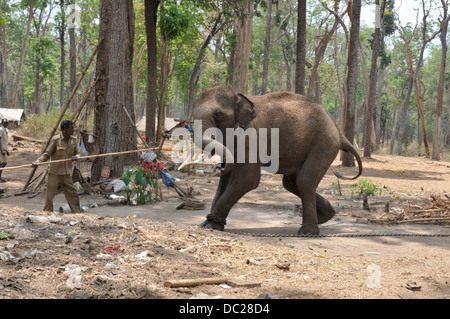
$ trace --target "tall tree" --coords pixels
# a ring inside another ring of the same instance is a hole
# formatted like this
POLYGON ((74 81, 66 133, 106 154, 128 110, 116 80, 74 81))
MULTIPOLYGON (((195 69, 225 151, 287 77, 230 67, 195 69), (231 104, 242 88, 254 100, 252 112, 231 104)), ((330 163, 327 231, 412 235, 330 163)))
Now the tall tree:
POLYGON ((296 64, 295 87, 295 92, 304 96, 305 92, 305 76, 306 60, 306 22, 307 0, 298 0, 298 9, 297 32, 297 45, 296 64))
POLYGON ((58 22, 60 23, 59 27, 60 45, 60 94, 59 99, 61 109, 64 107, 65 95, 65 35, 66 23, 65 4, 65 0, 60 0, 60 13, 58 17, 58 22))
POLYGON ((413 37, 415 32, 415 28, 413 33, 409 39, 406 38, 405 29, 400 25, 399 32, 401 37, 404 41, 408 54, 409 68, 411 80, 408 89, 403 105, 400 126, 398 137, 397 154, 401 156, 403 135, 405 130, 407 109, 412 92, 413 86, 415 86, 419 111, 421 114, 421 122, 422 132, 425 144, 426 151, 428 157, 428 147, 425 128, 424 124, 423 113, 420 102, 420 94, 417 80, 422 64, 426 47, 438 34, 440 30, 427 37, 427 31, 428 20, 431 8, 425 8, 425 0, 422 0, 423 19, 422 26, 422 44, 416 66, 413 73, 413 64, 412 53, 409 44, 413 37))
POLYGON ((192 113, 194 105, 195 88, 200 78, 201 68, 202 62, 204 58, 205 51, 213 38, 221 30, 224 25, 223 20, 222 22, 223 17, 222 13, 218 10, 215 17, 212 28, 211 28, 209 33, 206 37, 201 46, 198 52, 195 64, 190 78, 189 85, 189 90, 188 105, 187 110, 185 116, 187 119, 191 118, 192 113))
POLYGON ((377 84, 377 74, 379 51, 380 37, 381 21, 384 11, 386 0, 383 0, 381 8, 380 7, 380 1, 376 0, 375 3, 376 16, 375 17, 375 29, 372 48, 372 57, 370 74, 369 79, 369 95, 367 100, 366 111, 365 131, 364 138, 364 157, 371 157, 372 147, 373 116, 373 111, 374 107, 377 84))
MULTIPOLYGON (((69 25, 69 50, 70 72, 70 92, 72 92, 77 82, 77 75, 76 77, 77 69, 77 55, 76 42, 75 25, 75 21, 71 21, 69 25)), ((70 15, 71 17, 75 16, 75 0, 70 0, 70 6, 71 10, 70 15)), ((72 110, 76 110, 78 103, 76 93, 72 100, 71 104, 72 110)))
POLYGON ((250 56, 252 37, 253 21, 255 1, 253 0, 248 0, 247 14, 248 14, 247 18, 243 20, 240 29, 239 35, 240 39, 239 43, 240 43, 241 60, 240 64, 239 87, 240 92, 247 94, 248 92, 248 80, 249 68, 250 56))
POLYGON ((145 135, 148 142, 149 143, 156 140, 156 124, 155 119, 157 104, 157 41, 156 37, 157 15, 158 8, 160 1, 158 0, 145 0, 145 18, 147 38, 148 65, 147 82, 146 120, 146 131, 145 135))
POLYGON ((449 21, 450 17, 448 13, 448 0, 441 0, 443 13, 442 17, 440 21, 440 38, 442 50, 439 79, 438 88, 437 105, 437 109, 434 128, 433 139, 432 160, 440 160, 440 127, 442 115, 443 100, 444 92, 444 85, 446 68, 447 50, 448 46, 447 41, 447 34, 449 21))
MULTIPOLYGON (((347 85, 347 99, 344 112, 344 134, 349 141, 353 142, 354 138, 355 122, 356 104, 358 69, 358 53, 359 49, 358 46, 360 25, 361 7, 361 0, 354 0, 348 2, 348 12, 350 19, 351 26, 350 29, 350 36, 348 52, 348 62, 347 85)), ((342 160, 342 165, 345 167, 350 167, 355 166, 354 160, 354 156, 348 152, 344 152, 342 160)))
POLYGON ((28 3, 24 3, 24 5, 28 4, 29 9, 28 12, 28 16, 27 27, 25 32, 25 36, 23 42, 22 51, 18 67, 18 70, 16 75, 15 88, 14 93, 11 104, 10 108, 16 108, 16 105, 19 91, 20 87, 22 73, 23 63, 26 51, 31 25, 36 9, 35 4, 35 0, 32 0, 28 3))
MULTIPOLYGON (((134 111, 132 66, 133 60, 134 28, 135 30, 133 0, 110 1, 106 0, 101 0, 100 7, 99 39, 104 39, 99 46, 96 69, 97 82, 95 88, 95 96, 96 104, 94 120, 94 134, 100 138, 100 153, 110 153, 137 149, 137 138, 134 125, 135 118, 134 111), (130 114, 132 121, 128 117, 126 113, 130 114)), ((137 159, 136 155, 130 154, 117 157, 102 157, 94 160, 91 173, 93 180, 99 180, 104 166, 109 167, 111 176, 116 177, 122 176, 125 165, 135 164, 137 159)))
POLYGON ((271 31, 272 9, 273 0, 266 0, 267 5, 266 16, 266 34, 264 48, 263 68, 262 83, 262 93, 263 95, 267 93, 268 79, 269 67, 270 53, 271 31))

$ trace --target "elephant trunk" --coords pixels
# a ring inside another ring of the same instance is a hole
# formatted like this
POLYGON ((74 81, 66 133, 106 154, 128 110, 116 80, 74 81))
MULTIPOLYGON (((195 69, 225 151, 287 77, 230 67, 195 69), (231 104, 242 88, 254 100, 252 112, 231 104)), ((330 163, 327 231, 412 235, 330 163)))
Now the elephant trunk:
POLYGON ((226 164, 225 169, 222 173, 228 172, 231 168, 230 164, 234 162, 234 157, 230 150, 224 145, 223 140, 223 135, 221 131, 217 128, 213 126, 207 126, 204 122, 200 125, 196 120, 194 123, 194 129, 195 135, 194 141, 195 145, 203 150, 205 154, 217 155, 221 157, 223 164, 226 164), (211 137, 214 136, 214 138, 211 137))

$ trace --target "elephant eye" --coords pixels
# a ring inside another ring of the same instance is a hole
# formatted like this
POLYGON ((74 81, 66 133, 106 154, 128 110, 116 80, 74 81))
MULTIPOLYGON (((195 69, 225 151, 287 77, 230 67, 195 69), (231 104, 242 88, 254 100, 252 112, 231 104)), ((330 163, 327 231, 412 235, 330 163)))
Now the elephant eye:
POLYGON ((217 120, 222 120, 223 118, 223 113, 220 111, 216 111, 214 114, 214 118, 217 120))

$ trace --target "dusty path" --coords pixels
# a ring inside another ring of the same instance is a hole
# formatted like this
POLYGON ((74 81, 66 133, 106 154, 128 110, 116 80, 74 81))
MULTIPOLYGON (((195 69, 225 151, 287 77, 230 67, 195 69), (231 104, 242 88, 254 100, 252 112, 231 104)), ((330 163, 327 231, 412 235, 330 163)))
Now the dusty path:
MULTIPOLYGON (((355 170, 332 167, 320 185, 319 192, 330 200, 338 211, 337 217, 321 226, 321 234, 402 234, 406 236, 296 238, 287 236, 295 235, 302 221, 297 212, 298 199, 282 189, 280 177, 265 175, 259 188, 245 196, 233 209, 229 217, 226 232, 213 232, 200 229, 196 225, 203 221, 218 182, 218 178, 209 176, 198 177, 175 173, 184 181, 195 185, 196 197, 207 200, 207 209, 199 211, 175 210, 180 201, 173 190, 164 190, 165 201, 145 206, 111 206, 102 195, 81 195, 82 204, 88 207, 94 204, 101 205, 83 214, 58 216, 39 212, 43 204, 44 192, 32 198, 25 195, 0 198, 0 230, 14 235, 15 239, 0 240, 0 298, 190 298, 194 297, 255 298, 263 292, 279 298, 450 298, 450 237, 409 236, 411 235, 450 234, 449 224, 419 224, 407 222, 400 224, 373 222, 382 218, 392 218, 404 212, 405 205, 425 207, 431 203, 430 195, 444 197, 450 194, 450 162, 435 162, 422 158, 407 158, 376 154, 372 159, 364 159, 364 174, 361 178, 381 185, 383 196, 369 199, 371 211, 362 210, 362 200, 351 196, 350 185, 355 182, 340 182, 342 195, 336 194, 336 179, 330 171, 339 170, 349 177, 355 170), (166 280, 205 277, 236 277, 257 283, 257 287, 218 285, 201 285, 193 287, 171 288, 163 287, 166 280), (80 287, 70 288, 67 281, 76 265, 81 272, 80 287), (109 246, 119 248, 107 257, 100 254, 102 249, 109 246), (386 202, 390 203, 390 215, 383 213, 386 202), (255 237, 243 234, 273 234, 268 237, 255 237), (47 220, 38 220, 31 216, 45 216, 47 220), (48 221, 56 216, 60 219, 48 221)), ((5 171, 6 185, 11 195, 20 190, 31 171, 5 171)), ((10 165, 29 164, 38 154, 28 152, 11 152, 10 165)), ((58 194, 54 207, 65 204, 64 197, 58 194)))

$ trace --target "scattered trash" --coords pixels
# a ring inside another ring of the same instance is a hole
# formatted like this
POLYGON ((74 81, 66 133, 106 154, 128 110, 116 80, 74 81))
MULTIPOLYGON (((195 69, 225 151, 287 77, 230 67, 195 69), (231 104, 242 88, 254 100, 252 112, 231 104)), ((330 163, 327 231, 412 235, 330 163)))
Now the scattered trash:
POLYGON ((119 199, 125 199, 125 196, 121 196, 113 194, 109 194, 111 195, 106 195, 105 198, 108 199, 114 199, 112 200, 119 199))
POLYGON ((184 249, 181 249, 180 252, 186 252, 191 253, 191 254, 196 252, 197 251, 196 247, 192 246, 190 246, 184 249))
POLYGON ((116 269, 117 269, 117 267, 114 263, 110 262, 106 264, 104 268, 107 269, 111 270, 116 269))
POLYGON ((203 176, 204 175, 204 171, 202 170, 196 170, 195 173, 196 176, 203 176))
POLYGON ((100 261, 105 261, 112 260, 113 258, 110 254, 106 254, 100 253, 96 255, 96 259, 100 261))
POLYGON ((58 211, 60 214, 64 214, 71 213, 71 210, 69 205, 67 204, 68 205, 61 206, 58 211))
POLYGON ((269 293, 263 293, 261 294, 260 295, 255 298, 257 299, 278 299, 276 298, 269 293))
POLYGON ((422 287, 415 282, 409 281, 411 282, 406 283, 406 289, 413 291, 420 291, 422 287))
POLYGON ((79 265, 74 264, 70 264, 65 268, 65 272, 68 273, 68 277, 66 281, 66 286, 70 289, 81 289, 81 269, 79 265))
MULTIPOLYGON (((119 179, 115 179, 108 184, 112 188, 115 193, 120 192, 126 189, 127 187, 123 181, 119 179)), ((130 189, 131 189, 129 185, 128 187, 130 189)))
POLYGON ((118 245, 114 246, 109 246, 102 249, 101 253, 103 254, 107 254, 112 255, 116 250, 120 249, 120 246, 118 245))

